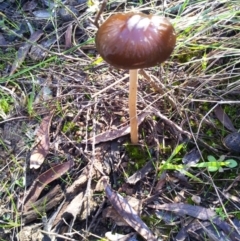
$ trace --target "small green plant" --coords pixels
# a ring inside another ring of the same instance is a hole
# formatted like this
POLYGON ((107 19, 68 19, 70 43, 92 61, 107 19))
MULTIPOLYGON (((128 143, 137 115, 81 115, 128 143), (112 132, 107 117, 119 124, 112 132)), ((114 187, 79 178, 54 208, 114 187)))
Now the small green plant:
POLYGON ((1 116, 4 120, 5 119, 7 115, 11 110, 13 101, 12 100, 10 96, 2 95, 0 93, 0 118, 1 116))
POLYGON ((163 161, 161 166, 160 167, 160 174, 165 170, 176 170, 192 178, 197 181, 202 182, 202 181, 194 176, 189 172, 186 170, 191 167, 192 169, 193 167, 200 168, 207 168, 208 171, 213 172, 218 171, 223 172, 223 167, 232 168, 236 167, 237 163, 234 159, 230 159, 224 160, 226 158, 222 155, 218 160, 214 157, 210 155, 207 157, 208 161, 206 162, 196 163, 184 165, 182 164, 173 164, 173 162, 178 161, 182 158, 175 158, 175 157, 185 145, 186 144, 179 144, 173 151, 171 155, 167 160, 168 161, 163 161))
POLYGON ((219 208, 215 208, 215 211, 218 215, 219 216, 224 220, 227 216, 224 211, 222 207, 217 207, 219 208))
POLYGON ((237 166, 237 164, 236 160, 232 159, 223 160, 225 159, 225 156, 219 156, 221 157, 217 160, 214 156, 210 155, 206 158, 209 160, 205 164, 203 163, 198 164, 198 167, 207 167, 208 171, 213 172, 217 171, 222 172, 223 172, 223 170, 222 166, 225 166, 229 168, 233 168, 237 166))
POLYGON ((72 121, 68 121, 64 123, 63 128, 63 133, 67 133, 69 131, 74 130, 75 126, 76 127, 75 123, 71 122, 72 121))

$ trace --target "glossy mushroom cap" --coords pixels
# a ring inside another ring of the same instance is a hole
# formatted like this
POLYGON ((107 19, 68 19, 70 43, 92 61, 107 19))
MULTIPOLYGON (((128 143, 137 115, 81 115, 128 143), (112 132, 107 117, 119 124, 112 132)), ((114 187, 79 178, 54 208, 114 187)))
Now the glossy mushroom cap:
POLYGON ((151 67, 163 62, 169 57, 175 47, 176 39, 176 35, 173 27, 169 21, 164 17, 142 14, 144 13, 133 13, 131 12, 126 14, 122 13, 115 14, 109 17, 101 26, 98 30, 96 36, 96 48, 104 60, 113 66, 124 69, 134 69, 151 67))

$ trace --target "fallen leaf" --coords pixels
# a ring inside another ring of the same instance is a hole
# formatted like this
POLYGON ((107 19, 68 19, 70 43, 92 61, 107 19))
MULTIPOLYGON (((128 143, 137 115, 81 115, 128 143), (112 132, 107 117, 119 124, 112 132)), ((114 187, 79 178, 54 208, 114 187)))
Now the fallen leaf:
POLYGON ((50 125, 52 118, 53 114, 52 114, 43 118, 39 128, 36 134, 36 139, 37 144, 32 151, 30 158, 30 169, 35 168, 33 169, 38 169, 44 161, 45 158, 49 151, 50 144, 49 139, 49 135, 50 125))
POLYGON ((146 224, 140 218, 137 213, 125 199, 119 194, 112 191, 108 184, 104 180, 105 192, 110 202, 117 212, 123 218, 126 223, 134 229, 145 239, 149 241, 157 241, 157 239, 153 234, 146 224))
MULTIPOLYGON (((107 131, 98 135, 95 136, 95 144, 97 144, 101 142, 105 142, 113 140, 128 134, 130 133, 130 125, 128 125, 121 128, 120 129, 107 131)), ((138 125, 140 125, 143 121, 145 117, 149 115, 150 112, 144 112, 138 116, 138 125)), ((93 143, 93 138, 91 138, 87 140, 83 140, 82 143, 86 143, 90 144, 93 143)))
POLYGON ((37 6, 37 2, 33 0, 31 1, 27 1, 24 5, 23 3, 22 10, 25 11, 30 11, 34 10, 37 6))
POLYGON ((56 42, 56 38, 54 36, 53 38, 45 39, 44 40, 40 42, 40 44, 32 46, 30 52, 29 50, 28 56, 33 60, 38 61, 42 60, 49 55, 47 50, 56 42))
POLYGON ((67 219, 71 219, 75 220, 77 216, 78 218, 78 220, 83 220, 87 218, 90 214, 92 212, 96 209, 97 205, 93 198, 92 199, 93 193, 93 192, 91 189, 87 196, 85 191, 83 192, 78 193, 73 199, 67 206, 65 210, 62 215, 62 218, 67 219))
POLYGON ((201 157, 201 156, 198 149, 197 148, 193 148, 192 150, 185 154, 182 160, 183 164, 187 165, 194 164, 198 163, 201 157))
POLYGON ((138 241, 138 239, 134 236, 136 236, 135 233, 131 233, 126 235, 115 233, 110 232, 106 232, 105 235, 106 238, 110 241, 130 241, 128 240, 134 241, 138 241))
POLYGON ((176 225, 176 222, 179 221, 179 216, 173 213, 173 212, 162 210, 157 210, 156 212, 155 210, 156 217, 164 221, 165 224, 170 225, 176 225))
POLYGON ((208 236, 210 240, 215 241, 231 241, 231 240, 227 235, 222 232, 221 231, 218 227, 216 229, 216 225, 213 225, 211 224, 207 226, 206 224, 206 226, 199 222, 204 232, 204 240, 206 235, 208 236))
POLYGON ((72 24, 70 24, 67 29, 65 33, 65 49, 68 49, 72 47, 72 26, 73 28, 72 24))
POLYGON ((29 189, 29 191, 24 201, 24 204, 25 210, 29 209, 34 203, 38 198, 42 191, 45 187, 47 185, 56 179, 60 177, 66 173, 73 165, 74 164, 73 161, 69 161, 55 166, 51 168, 42 174, 37 178, 29 189))
MULTIPOLYGON (((86 184, 88 180, 91 167, 91 164, 88 164, 83 170, 82 172, 74 182, 66 189, 65 194, 67 200, 62 207, 56 217, 54 221, 53 226, 57 225, 62 219, 62 215, 65 214, 66 216, 66 209, 67 209, 70 202, 74 197, 78 198, 78 194, 81 193, 83 186, 86 185, 86 184)), ((94 178, 97 172, 96 172, 94 168, 92 171, 92 178, 94 178)))
POLYGON ((48 19, 52 16, 52 12, 48 10, 37 10, 32 12, 34 16, 40 19, 48 19))
POLYGON ((177 241, 183 241, 187 239, 191 234, 195 236, 193 237, 198 240, 204 240, 206 239, 206 234, 209 238, 211 235, 211 239, 209 239, 213 241, 216 239, 214 238, 213 237, 211 228, 214 228, 215 232, 215 236, 217 233, 218 239, 220 241, 230 241, 230 239, 222 232, 219 229, 216 225, 214 225, 210 222, 199 222, 199 220, 194 220, 194 221, 183 227, 178 233, 174 240, 177 241), (194 235, 198 235, 202 233, 201 230, 202 230, 206 231, 203 233, 204 237, 203 239, 199 236, 199 237, 194 235), (211 230, 211 234, 210 231, 210 229, 211 230), (208 230, 205 229, 207 228, 208 230))
POLYGON ((23 226, 17 234, 17 240, 21 241, 32 240, 44 240, 44 236, 41 232, 41 225, 43 225, 38 223, 36 224, 32 224, 28 226, 23 226))
MULTIPOLYGON (((128 226, 128 225, 124 220, 122 216, 123 215, 118 214, 118 213, 114 207, 113 206, 109 206, 103 210, 102 215, 103 218, 110 218, 119 226, 128 226)), ((140 215, 142 210, 142 201, 133 197, 129 196, 128 195, 125 199, 132 208, 136 211, 138 215, 140 215)), ((103 178, 105 178, 104 176, 103 178)))
POLYGON ((222 105, 217 105, 214 110, 214 112, 219 121, 229 130, 233 132, 236 132, 237 131, 234 126, 232 122, 228 116, 224 111, 221 106, 222 105))
POLYGON ((171 211, 176 213, 179 215, 187 215, 203 220, 207 220, 211 219, 216 216, 217 216, 215 212, 210 209, 204 208, 199 206, 195 206, 187 204, 179 203, 170 203, 172 204, 167 204, 151 205, 147 205, 150 207, 156 209, 171 211))
POLYGON ((64 197, 64 194, 60 185, 56 185, 45 195, 33 203, 32 204, 31 206, 26 206, 22 215, 22 224, 27 224, 39 218, 39 214, 45 213, 53 208, 55 208, 64 197), (41 204, 45 203, 44 204, 44 205, 41 204), (37 209, 37 213, 36 211, 37 209))
POLYGON ((130 184, 135 184, 140 180, 145 177, 146 177, 146 175, 154 169, 154 165, 152 160, 150 161, 149 161, 139 170, 127 179, 126 182, 130 184))
MULTIPOLYGON (((11 68, 11 70, 9 76, 13 75, 16 71, 18 67, 22 64, 25 59, 30 48, 32 44, 28 42, 27 42, 22 46, 20 47, 17 53, 17 56, 11 68)), ((35 42, 43 35, 43 31, 39 30, 39 31, 34 32, 31 36, 29 40, 31 42, 35 42)))
POLYGON ((234 230, 228 223, 219 218, 215 212, 210 209, 198 206, 188 205, 190 204, 178 203, 173 203, 169 204, 165 204, 149 205, 147 206, 156 209, 164 210, 173 212, 179 215, 188 215, 201 220, 208 220, 222 229, 226 235, 228 235, 234 241, 239 241, 240 237, 240 235, 236 232, 234 230))
POLYGON ((44 101, 50 100, 52 97, 52 90, 47 86, 43 86, 38 93, 35 99, 34 104, 38 104, 43 102, 44 101))

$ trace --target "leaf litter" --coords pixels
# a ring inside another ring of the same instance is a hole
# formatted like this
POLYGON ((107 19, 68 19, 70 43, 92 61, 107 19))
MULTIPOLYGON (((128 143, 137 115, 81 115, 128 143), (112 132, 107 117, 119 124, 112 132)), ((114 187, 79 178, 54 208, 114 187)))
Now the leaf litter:
POLYGON ((153 241, 157 241, 157 239, 153 234, 151 230, 148 227, 141 219, 138 215, 137 213, 126 200, 120 194, 116 193, 113 192, 105 180, 104 184, 105 188, 105 192, 110 202, 118 213, 123 218, 125 222, 138 232, 144 239, 153 241))
MULTIPOLYGON (((33 82, 28 75, 31 71, 32 78, 48 79, 47 89, 40 83, 36 84, 36 96, 41 97, 31 116, 26 111, 25 106, 14 104, 0 128, 8 122, 15 124, 19 113, 25 117, 25 129, 30 128, 32 120, 42 118, 41 131, 31 158, 36 162, 37 169, 24 165, 28 159, 23 147, 20 155, 19 148, 15 149, 13 140, 7 139, 1 157, 4 163, 1 175, 3 187, 7 186, 13 194, 14 200, 22 200, 25 187, 30 193, 26 198, 30 205, 28 210, 23 213, 23 224, 39 223, 49 237, 60 237, 67 240, 75 240, 90 239, 98 235, 99 241, 110 229, 114 233, 131 234, 134 228, 129 228, 138 223, 138 232, 143 237, 155 238, 155 234, 164 239, 177 240, 182 230, 186 231, 183 238, 204 240, 204 233, 213 240, 217 240, 213 227, 219 234, 228 232, 231 228, 233 236, 228 236, 226 240, 236 240, 237 227, 233 218, 239 210, 238 179, 236 178, 237 168, 228 168, 225 173, 209 173, 203 169, 197 170, 190 165, 189 172, 201 179, 203 183, 197 183, 186 175, 181 177, 175 170, 159 171, 153 164, 167 160, 175 146, 183 142, 188 144, 188 150, 182 150, 169 163, 172 167, 176 166, 178 161, 197 165, 201 153, 204 158, 211 154, 226 155, 226 160, 232 158, 237 160, 230 148, 224 148, 221 142, 225 129, 232 132, 229 140, 236 144, 234 133, 240 128, 236 118, 220 109, 214 110, 214 118, 220 121, 221 126, 213 125, 211 118, 203 118, 212 104, 222 100, 236 102, 238 84, 234 79, 240 77, 236 62, 239 56, 234 51, 239 39, 238 24, 238 16, 224 10, 233 6, 234 1, 219 4, 214 2, 188 3, 183 6, 179 1, 166 3, 165 13, 171 17, 179 35, 177 52, 162 67, 151 69, 141 75, 139 81, 138 110, 143 116, 139 130, 141 136, 138 151, 128 143, 127 94, 128 84, 125 71, 112 69, 98 57, 93 42, 97 27, 87 17, 93 18, 100 4, 81 1, 66 2, 59 7, 52 1, 32 1, 23 7, 24 19, 16 12, 11 16, 3 9, 6 4, 14 10, 15 6, 13 1, 5 1, 0 7, 5 16, 5 25, 16 34, 7 35, 3 27, 1 43, 20 52, 14 61, 5 60, 10 65, 0 72, 1 77, 11 75, 11 81, 16 81, 16 88, 10 82, 0 86, 0 91, 7 89, 21 99, 32 91, 33 82), (213 218, 215 223, 210 220, 200 220, 201 215, 190 216, 197 211, 204 214, 204 210, 187 206, 177 206, 187 212, 178 213, 175 206, 168 206, 168 217, 161 215, 165 224, 156 220, 157 214, 147 204, 175 202, 183 192, 182 200, 187 204, 194 195, 200 197, 199 205, 203 207, 225 208, 230 215, 225 219, 221 220, 213 218), (59 14, 57 19, 52 13, 52 19, 35 19, 33 11, 39 11, 40 17, 48 17, 50 8, 52 12, 61 9, 72 9, 77 19, 59 14), (111 185, 116 191, 107 188, 108 197, 97 184, 104 175, 108 175, 111 185), (6 19, 28 23, 27 32, 16 30, 6 19), (27 182, 26 187, 21 186, 20 166, 27 177, 32 177, 37 183, 27 182), (131 193, 129 198, 141 203, 140 212, 134 208, 129 200, 122 197, 127 192, 131 193), (45 32, 34 39, 29 38, 31 28, 45 32), (169 221, 176 216, 179 233, 174 226, 169 233, 169 221), (142 149, 146 149, 150 157, 145 160, 139 159, 142 149), (203 124, 196 139, 195 128, 203 120, 203 124), (55 165, 64 165, 56 169, 57 174, 49 178, 55 165), (71 172, 64 181, 59 174, 67 173, 70 166, 71 172), (42 98, 41 90, 51 94, 50 98, 42 98), (68 162, 62 162, 67 156, 74 161, 74 166, 68 162), (212 48, 212 40, 221 46, 212 48), (118 143, 115 149, 110 147, 113 141, 118 143), (229 192, 221 192, 226 186, 230 187, 229 192), (145 215, 147 226, 140 222, 145 215), (139 216, 126 215, 126 210, 139 216), (104 210, 110 210, 107 216, 102 215, 104 210), (40 186, 40 192, 30 190, 40 186), (206 24, 206 19, 211 19, 211 25, 206 24), (92 180, 91 185, 87 188, 90 177, 92 180), (199 232, 203 232, 203 236, 196 236, 199 232), (92 172, 89 164, 94 163, 92 172), (176 12, 179 18, 175 23, 176 12), (67 48, 69 56, 64 55, 67 48), (10 41, 15 36, 16 42, 10 41), (55 111, 50 121, 50 114, 55 111), (23 50, 18 47, 27 46, 23 50), (195 152, 197 146, 200 153, 195 152), (92 109, 97 104, 97 110, 92 109), (48 140, 51 136, 51 146, 48 140), (43 144, 42 149, 37 144, 43 144), (96 142, 93 146, 94 135, 96 142), (87 9, 88 16, 84 16, 87 9), (47 179, 43 174, 47 172, 47 179), (93 125, 94 118, 97 124, 93 125), (115 225, 121 223, 125 226, 115 225), (47 121, 43 124, 45 117, 47 121)), ((102 17, 106 18, 114 11, 124 11, 130 9, 132 3, 120 4, 109 2, 108 9, 102 17)), ((10 217, 11 222, 18 218, 11 203, 0 213, 2 217, 10 217)), ((144 11, 155 11, 150 4, 146 2, 144 11)), ((1 189, 1 199, 6 202, 7 192, 1 189)), ((156 3, 156 12, 162 12, 162 4, 156 3)), ((27 146, 28 140, 23 132, 22 142, 27 146)), ((19 231, 13 227, 13 235, 19 231)))
POLYGON ((50 183, 63 175, 68 171, 70 170, 74 163, 72 162, 74 161, 70 161, 51 167, 50 169, 43 173, 37 178, 29 189, 28 193, 24 200, 24 204, 25 210, 29 209, 34 203, 38 198, 45 187, 50 183))

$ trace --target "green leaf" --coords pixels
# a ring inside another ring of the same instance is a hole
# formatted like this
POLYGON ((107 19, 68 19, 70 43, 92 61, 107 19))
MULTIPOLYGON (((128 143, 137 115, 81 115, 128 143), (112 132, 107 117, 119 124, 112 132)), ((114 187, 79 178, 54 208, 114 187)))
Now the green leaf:
POLYGON ((181 143, 183 144, 178 145, 173 151, 171 155, 166 162, 170 162, 173 158, 175 156, 176 156, 185 145, 185 143, 181 143))
POLYGON ((178 171, 187 176, 198 182, 203 183, 204 183, 202 180, 193 175, 189 172, 183 169, 178 169, 178 171))
POLYGON ((235 168, 238 164, 237 163, 234 159, 228 159, 224 162, 226 162, 226 166, 231 168, 235 168))
POLYGON ((211 162, 215 162, 216 160, 216 158, 214 156, 210 155, 208 156, 207 157, 208 161, 211 162))
POLYGON ((218 170, 220 168, 217 166, 208 166, 207 168, 209 172, 214 172, 218 170))

